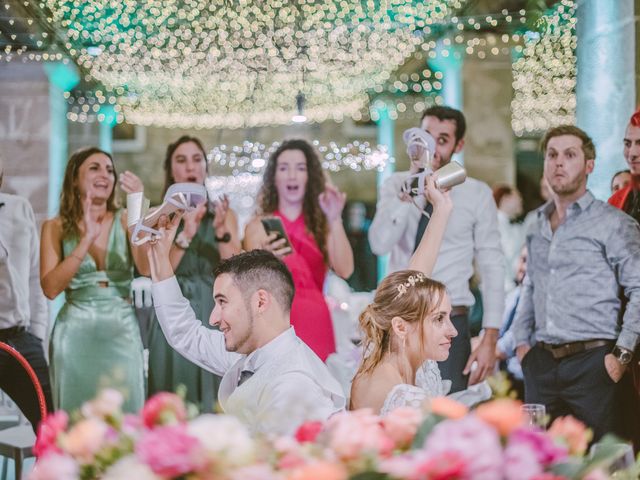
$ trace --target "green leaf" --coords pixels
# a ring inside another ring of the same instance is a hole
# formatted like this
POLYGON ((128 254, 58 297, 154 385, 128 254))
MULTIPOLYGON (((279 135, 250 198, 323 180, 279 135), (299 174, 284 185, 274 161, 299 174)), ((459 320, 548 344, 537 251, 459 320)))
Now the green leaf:
POLYGON ((418 449, 422 448, 426 439, 429 435, 435 426, 445 419, 444 417, 437 415, 432 414, 427 417, 420 426, 416 434, 412 443, 411 449, 418 449))
POLYGON ((363 472, 349 477, 349 480, 390 480, 391 478, 387 474, 379 472, 371 471, 363 472))

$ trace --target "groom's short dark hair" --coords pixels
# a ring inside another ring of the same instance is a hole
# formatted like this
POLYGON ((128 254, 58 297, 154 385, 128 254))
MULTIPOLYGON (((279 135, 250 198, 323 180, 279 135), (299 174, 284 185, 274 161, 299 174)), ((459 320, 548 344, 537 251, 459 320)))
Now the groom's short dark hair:
POLYGON ((214 272, 215 277, 225 273, 231 275, 235 284, 239 287, 246 301, 257 290, 262 289, 272 294, 285 312, 290 312, 295 290, 292 276, 286 265, 272 253, 265 250, 257 250, 241 253, 221 262, 214 272))

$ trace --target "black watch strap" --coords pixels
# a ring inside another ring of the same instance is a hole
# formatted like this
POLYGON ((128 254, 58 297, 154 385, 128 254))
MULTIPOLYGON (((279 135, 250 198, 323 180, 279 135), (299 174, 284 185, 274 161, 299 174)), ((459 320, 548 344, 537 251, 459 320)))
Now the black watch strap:
POLYGON ((228 231, 221 236, 222 237, 214 236, 215 240, 219 243, 228 243, 231 239, 231 235, 228 231))

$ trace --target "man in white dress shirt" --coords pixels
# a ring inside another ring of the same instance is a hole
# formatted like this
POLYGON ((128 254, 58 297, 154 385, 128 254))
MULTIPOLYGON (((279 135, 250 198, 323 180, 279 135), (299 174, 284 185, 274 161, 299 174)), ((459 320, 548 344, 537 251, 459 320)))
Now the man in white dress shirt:
POLYGON ((345 399, 341 386, 331 375, 319 357, 296 336, 289 319, 294 287, 290 272, 282 262, 269 252, 257 250, 240 254, 222 262, 216 270, 213 292, 216 304, 210 318, 210 324, 219 326, 219 331, 205 328, 197 319, 188 301, 183 297, 170 265, 168 253, 179 221, 177 216, 166 228, 161 239, 150 242, 149 255, 153 283, 152 292, 157 317, 169 344, 185 358, 218 375, 223 376, 218 395, 220 405, 224 411, 237 416, 254 432, 283 434, 294 432, 299 425, 308 420, 324 420, 345 408, 345 399))
MULTIPOLYGON (((53 411, 48 368, 43 348, 43 342, 48 333, 48 313, 46 301, 40 285, 39 272, 39 236, 32 207, 27 200, 18 196, 0 193, 0 341, 7 343, 23 355, 34 370, 43 388, 48 411, 53 411)), ((24 368, 7 353, 0 351, 0 388, 7 393, 18 406, 31 423, 35 432, 41 419, 37 396, 32 383, 24 368)), ((2 184, 3 166, 0 157, 0 185, 2 184)))
MULTIPOLYGON (((443 379, 452 380, 452 392, 463 390, 470 384, 478 383, 494 370, 495 348, 504 308, 504 263, 497 221, 497 211, 491 190, 484 182, 468 177, 464 183, 453 188, 451 194, 453 209, 432 275, 433 278, 445 284, 451 296, 452 308, 451 317, 458 334, 453 340, 449 358, 439 364, 443 379), (480 275, 483 306, 483 322, 484 334, 478 347, 472 353, 468 321, 469 308, 474 304, 474 297, 468 284, 474 272, 474 260, 480 275), (477 368, 471 373, 471 365, 477 361, 477 368)), ((405 269, 426 226, 420 219, 426 218, 407 196, 401 193, 401 188, 409 176, 417 172, 418 166, 412 163, 410 171, 394 173, 382 186, 379 193, 375 216, 368 233, 371 249, 377 256, 390 253, 389 272, 405 269)), ((436 170, 450 162, 453 154, 462 151, 466 126, 464 115, 458 110, 448 107, 437 106, 426 109, 420 126, 436 139, 436 150, 432 158, 432 168, 436 170)), ((416 198, 417 205, 426 209, 423 198, 416 198)))

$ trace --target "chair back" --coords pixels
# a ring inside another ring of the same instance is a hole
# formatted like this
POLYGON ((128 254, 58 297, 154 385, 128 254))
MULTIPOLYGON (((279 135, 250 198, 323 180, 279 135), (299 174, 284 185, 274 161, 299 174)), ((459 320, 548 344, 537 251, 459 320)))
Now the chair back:
POLYGON ((4 342, 0 341, 0 350, 4 351, 16 359, 17 362, 24 368, 32 383, 36 392, 41 416, 41 419, 45 419, 47 415, 47 407, 44 392, 35 372, 23 355, 11 346, 4 342))

